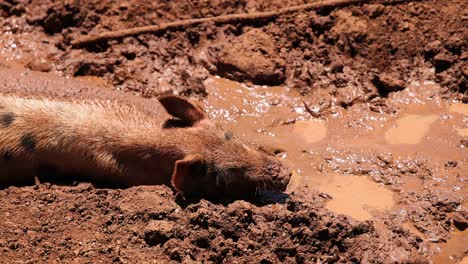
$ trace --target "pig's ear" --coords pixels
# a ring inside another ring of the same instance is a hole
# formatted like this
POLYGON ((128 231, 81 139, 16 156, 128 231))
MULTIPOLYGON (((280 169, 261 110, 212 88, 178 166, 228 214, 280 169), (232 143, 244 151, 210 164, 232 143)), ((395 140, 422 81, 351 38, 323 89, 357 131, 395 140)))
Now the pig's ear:
POLYGON ((190 124, 194 124, 206 118, 205 114, 202 107, 198 104, 190 101, 184 97, 172 95, 167 95, 169 96, 164 96, 158 97, 159 102, 160 102, 169 114, 182 120, 190 124))
POLYGON ((206 176, 206 164, 201 155, 197 154, 193 155, 188 155, 183 159, 175 161, 175 166, 171 181, 172 184, 175 189, 186 194, 196 189, 197 184, 199 185, 201 180, 206 176))

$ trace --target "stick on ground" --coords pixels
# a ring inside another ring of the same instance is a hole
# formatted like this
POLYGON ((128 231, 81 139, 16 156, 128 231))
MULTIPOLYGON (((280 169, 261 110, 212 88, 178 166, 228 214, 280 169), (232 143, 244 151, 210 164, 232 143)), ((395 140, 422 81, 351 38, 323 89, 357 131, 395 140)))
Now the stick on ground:
POLYGON ((93 35, 81 37, 70 42, 72 46, 79 46, 107 40, 116 39, 148 33, 157 33, 172 29, 177 29, 184 28, 207 22, 214 22, 219 24, 223 24, 270 19, 276 18, 280 15, 305 10, 309 10, 325 8, 331 8, 367 2, 370 0, 322 0, 316 2, 284 8, 276 11, 260 12, 241 14, 232 14, 213 17, 192 19, 183 20, 156 25, 152 25, 120 30, 104 32, 93 35))
MULTIPOLYGON (((211 17, 182 20, 173 22, 163 23, 159 25, 152 25, 120 30, 104 32, 93 35, 81 37, 70 42, 75 47, 97 42, 149 33, 153 34, 173 29, 179 29, 200 24, 206 22, 213 22, 219 24, 224 24, 240 22, 259 21, 257 20, 273 19, 284 14, 301 11, 314 10, 326 8, 336 8, 356 4, 360 4, 370 2, 370 0, 321 0, 312 3, 288 7, 276 11, 260 12, 241 14, 234 14, 211 17)), ((415 0, 383 0, 379 2, 386 4, 394 4, 402 2, 409 2, 415 0)))

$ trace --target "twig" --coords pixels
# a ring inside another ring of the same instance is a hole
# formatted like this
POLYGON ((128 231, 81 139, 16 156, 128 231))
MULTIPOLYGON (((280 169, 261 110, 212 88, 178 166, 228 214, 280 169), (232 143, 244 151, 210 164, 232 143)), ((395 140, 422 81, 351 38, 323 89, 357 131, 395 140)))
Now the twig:
POLYGON ((272 19, 284 14, 306 10, 310 10, 326 8, 332 8, 368 2, 370 0, 322 0, 316 2, 284 8, 276 11, 258 12, 243 14, 234 14, 226 15, 204 18, 190 19, 160 24, 161 25, 152 25, 120 30, 104 32, 89 36, 85 36, 71 41, 71 46, 79 46, 96 42, 127 37, 142 34, 151 33, 153 34, 172 29, 179 29, 207 22, 213 22, 219 24, 254 21, 259 20, 272 19))
MULTIPOLYGON (((224 15, 212 17, 182 20, 173 22, 163 23, 159 25, 153 25, 113 31, 104 32, 89 36, 85 36, 71 41, 71 45, 75 47, 101 41, 116 39, 148 33, 154 34, 168 30, 185 28, 207 22, 213 22, 219 24, 224 24, 240 22, 258 21, 259 20, 273 19, 281 15, 300 11, 315 10, 330 8, 336 8, 351 5, 371 2, 371 0, 321 0, 312 3, 293 6, 273 11, 224 15)), ((386 4, 390 4, 390 5, 416 1, 426 1, 424 0, 375 0, 376 3, 386 4)))

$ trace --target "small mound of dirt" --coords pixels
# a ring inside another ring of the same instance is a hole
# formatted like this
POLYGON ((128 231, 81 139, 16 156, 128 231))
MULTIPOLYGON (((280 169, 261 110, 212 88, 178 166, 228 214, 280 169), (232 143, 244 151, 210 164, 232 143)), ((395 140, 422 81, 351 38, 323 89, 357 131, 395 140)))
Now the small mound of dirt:
POLYGON ((285 79, 285 61, 279 58, 275 48, 275 44, 273 39, 262 31, 258 29, 251 29, 237 37, 230 37, 219 45, 210 47, 208 52, 211 56, 211 60, 214 65, 215 69, 212 73, 231 79, 241 81, 250 81, 255 84, 266 85, 278 85, 283 83, 285 79))
POLYGON ((380 263, 391 257, 400 263, 417 261, 418 241, 410 234, 400 234, 397 230, 390 236, 378 233, 371 222, 357 222, 343 216, 336 216, 323 209, 324 198, 315 193, 306 200, 295 196, 288 197, 283 204, 257 206, 246 201, 237 201, 227 205, 217 204, 204 200, 183 209, 174 203, 175 198, 169 188, 160 186, 130 188, 125 190, 96 189, 88 184, 79 184, 75 187, 42 184, 34 187, 11 187, 0 192, 0 220, 4 226, 0 231, 0 258, 39 262, 46 259, 62 262, 138 262, 149 259, 164 261, 205 261, 216 262, 305 263, 309 261, 327 263, 367 262, 380 263), (30 216, 25 220, 21 214, 12 213, 16 211, 28 211, 30 216))

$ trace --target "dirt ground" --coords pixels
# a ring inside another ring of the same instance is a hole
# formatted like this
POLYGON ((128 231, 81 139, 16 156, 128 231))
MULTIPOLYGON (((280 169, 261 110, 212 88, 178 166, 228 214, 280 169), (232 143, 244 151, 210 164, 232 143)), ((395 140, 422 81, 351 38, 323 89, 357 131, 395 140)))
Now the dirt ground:
POLYGON ((109 40, 73 47, 71 42, 85 35, 185 19, 275 10, 312 1, 291 0, 287 1, 242 0, 106 1, 0 0, 0 92, 22 95, 44 95, 62 98, 94 98, 118 100, 151 111, 158 95, 176 93, 200 100, 212 119, 228 128, 251 145, 278 156, 295 171, 285 195, 260 197, 253 201, 188 201, 165 186, 141 186, 125 189, 98 188, 91 183, 60 184, 40 182, 33 186, 13 186, 0 190, 0 263, 163 263, 167 262, 284 263, 468 263, 468 154, 468 50, 468 3, 462 0, 452 1, 363 1, 359 4, 289 13, 274 18, 226 24, 207 22, 182 29, 109 40))

